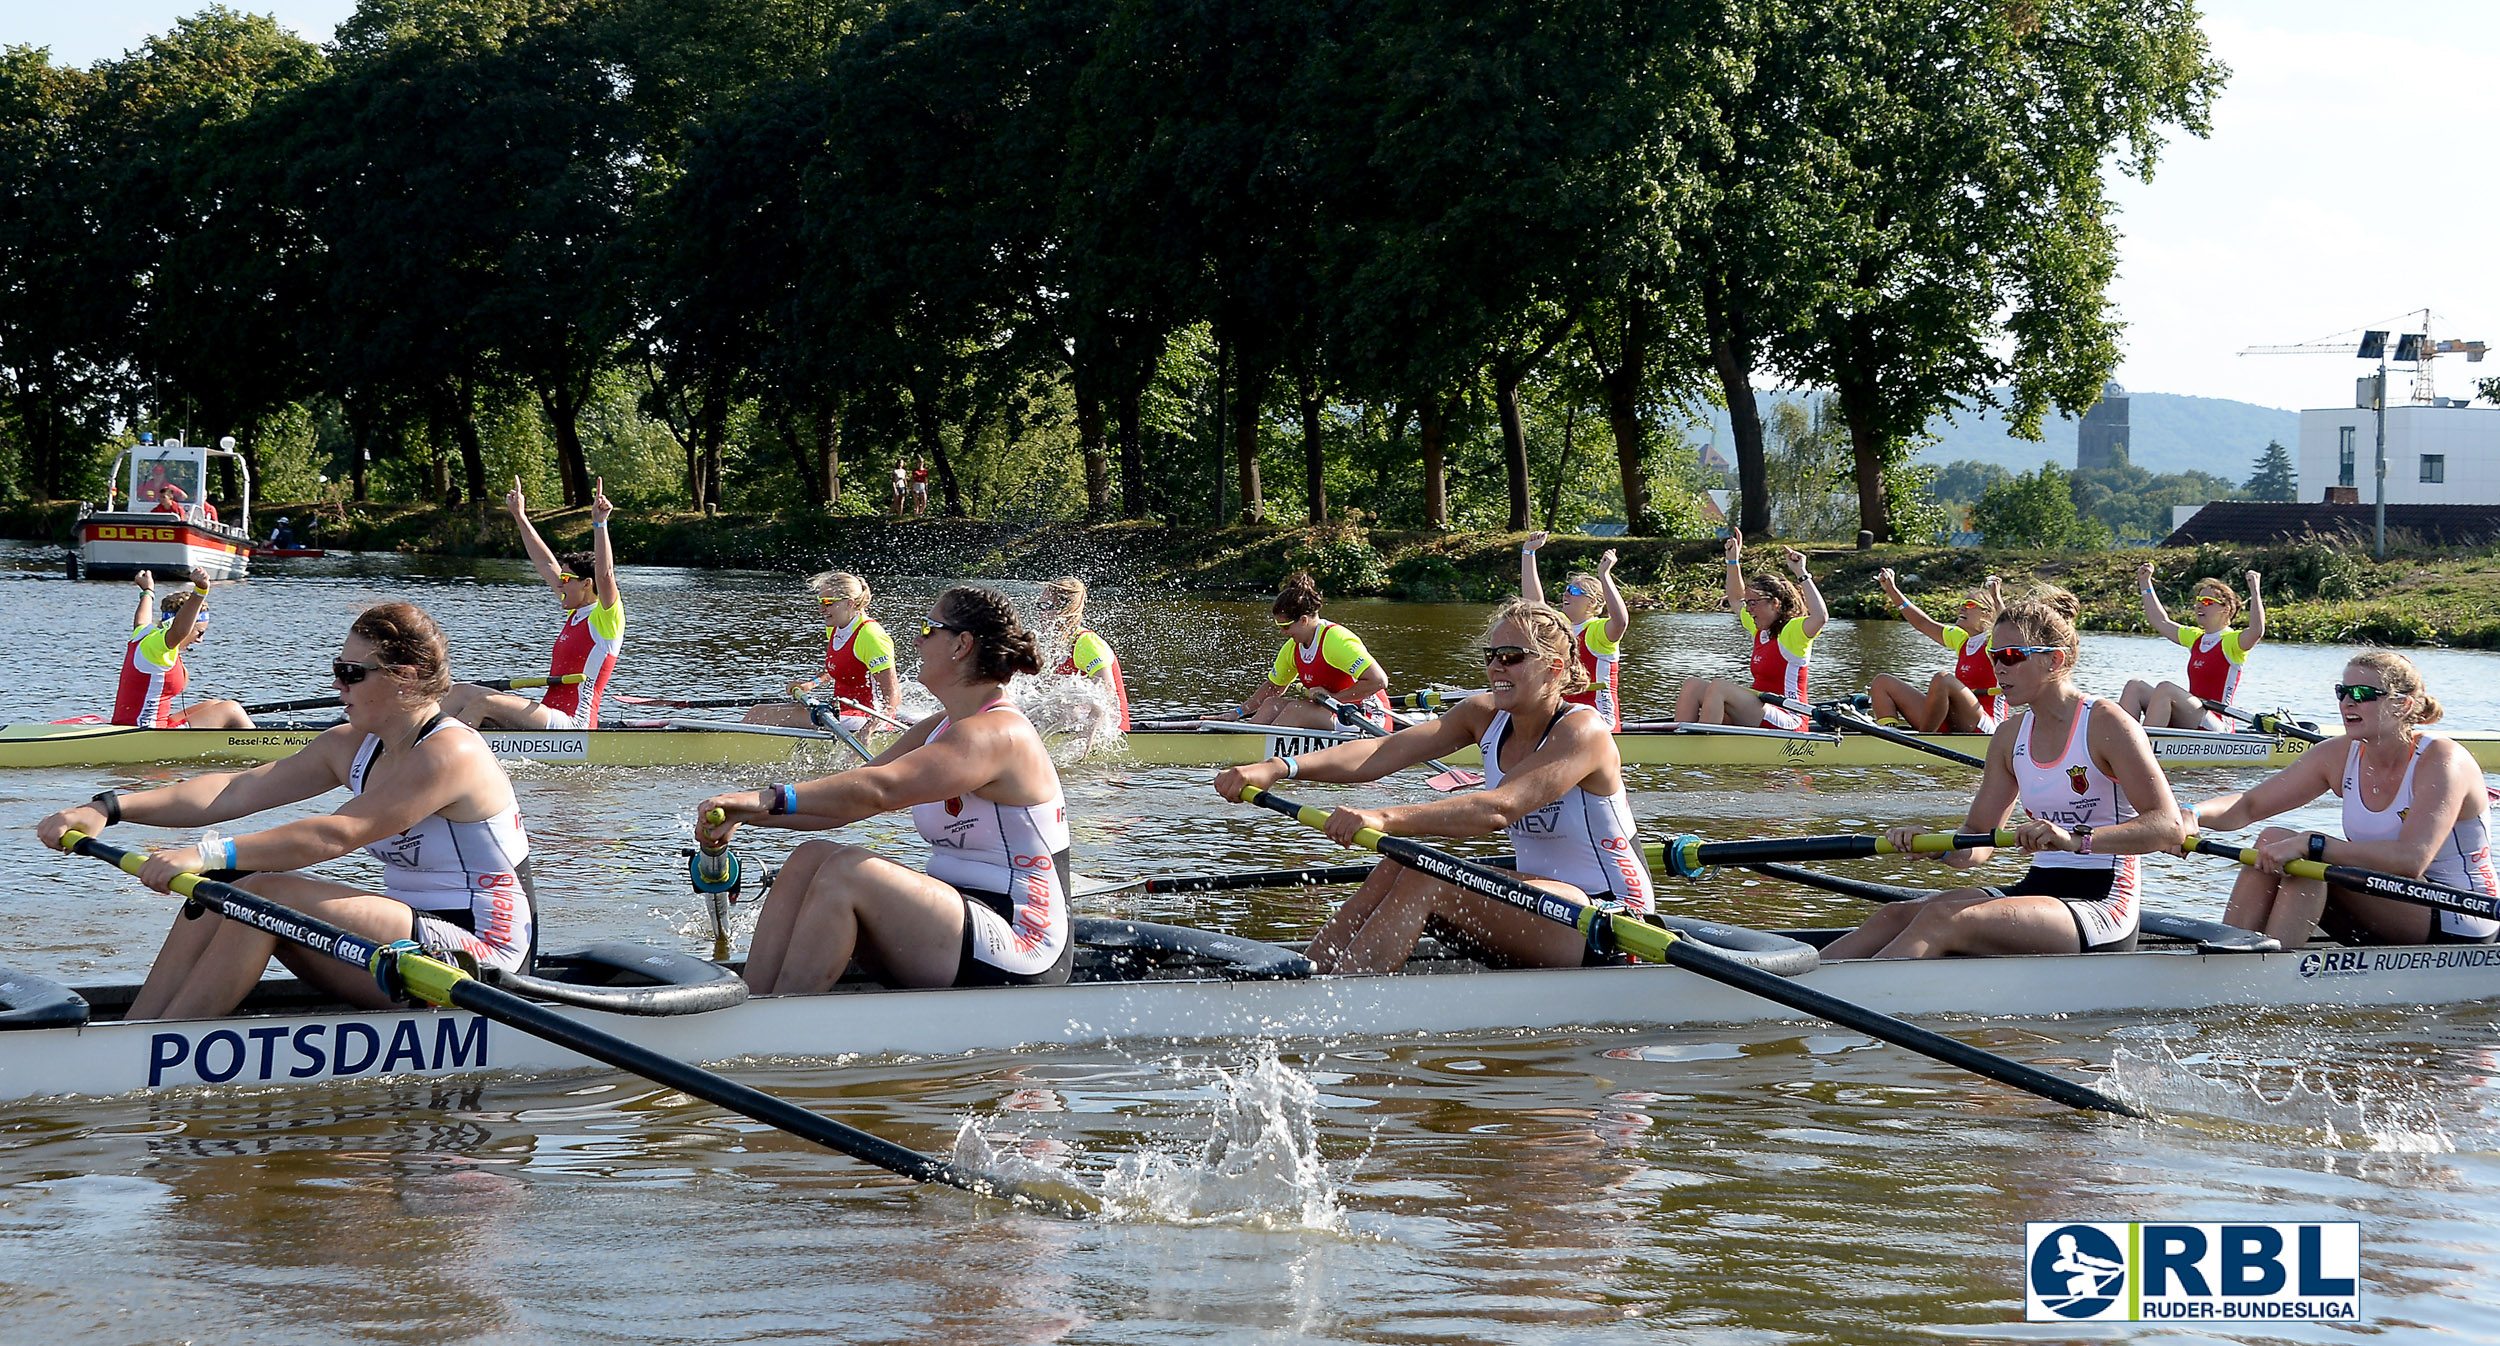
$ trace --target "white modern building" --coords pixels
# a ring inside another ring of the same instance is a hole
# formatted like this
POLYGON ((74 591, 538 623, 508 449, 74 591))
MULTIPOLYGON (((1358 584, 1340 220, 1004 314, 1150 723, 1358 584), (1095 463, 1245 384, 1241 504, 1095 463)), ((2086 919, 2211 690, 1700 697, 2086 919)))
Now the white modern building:
MULTIPOLYGON (((2467 399, 2442 398, 2433 404, 2395 403, 2385 409, 2385 499, 2388 504, 2500 505, 2500 408, 2470 405, 2467 399)), ((2296 455, 2299 500, 2346 499, 2369 505, 2376 499, 2373 478, 2378 413, 2366 407, 2302 410, 2296 455), (2352 488, 2353 495, 2327 494, 2334 487, 2352 488)))

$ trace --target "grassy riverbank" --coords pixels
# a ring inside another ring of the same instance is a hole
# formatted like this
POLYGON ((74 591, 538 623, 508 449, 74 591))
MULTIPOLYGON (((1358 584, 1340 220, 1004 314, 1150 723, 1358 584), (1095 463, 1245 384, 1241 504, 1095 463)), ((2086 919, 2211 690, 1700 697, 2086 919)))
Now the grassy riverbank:
MULTIPOLYGON (((1379 595, 1419 601, 1492 601, 1516 591, 1518 535, 1329 528, 1179 527, 1150 523, 1028 525, 978 520, 810 516, 620 516, 612 524, 620 558, 631 563, 808 572, 837 566, 871 575, 944 574, 1035 580, 1073 572, 1096 582, 1245 596, 1267 592, 1289 570, 1309 567, 1333 596, 1379 595)), ((2313 541, 2266 548, 2044 553, 1922 547, 1809 546, 1815 574, 1835 616, 1888 618, 1873 577, 1892 566, 1911 595, 1939 612, 1960 589, 2000 573, 2016 591, 2036 579, 2062 584, 2081 597, 2090 629, 2143 630, 2132 576, 2139 562, 2153 560, 2167 600, 2200 576, 2223 576, 2237 586, 2248 568, 2264 574, 2272 639, 2500 648, 2500 556, 2475 552, 2411 552, 2374 563, 2363 550, 2313 541)), ((452 556, 518 556, 517 536, 500 512, 387 505, 322 506, 321 544, 335 549, 402 551, 452 556)), ((1548 545, 1543 569, 1550 584, 1612 546, 1621 555, 1616 573, 1637 607, 1715 611, 1721 604, 1717 542, 1563 537, 1548 545)), ((38 505, 0 511, 0 533, 38 540, 66 540, 75 505, 38 505)), ((537 526, 559 550, 588 545, 587 512, 577 509, 541 517, 537 526)), ((312 506, 260 506, 260 520, 314 514, 312 506)))

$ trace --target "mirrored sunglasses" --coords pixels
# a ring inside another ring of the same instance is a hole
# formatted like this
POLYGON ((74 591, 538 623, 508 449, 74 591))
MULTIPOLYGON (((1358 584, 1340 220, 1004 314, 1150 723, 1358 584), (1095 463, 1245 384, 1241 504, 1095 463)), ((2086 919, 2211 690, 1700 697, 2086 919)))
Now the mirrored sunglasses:
POLYGON ((1523 647, 1507 645, 1483 648, 1482 652, 1486 662, 1507 667, 1515 667, 1535 657, 1535 652, 1523 647))
POLYGON ((2340 701, 2348 701, 2357 705, 2379 700, 2392 694, 2388 689, 2370 685, 2337 683, 2333 685, 2334 696, 2340 701))
POLYGON ((2033 646, 2016 646, 1990 649, 1989 654, 1992 661, 1999 667, 2015 667, 2027 662, 2032 656, 2056 651, 2062 648, 2057 646, 2037 645, 2033 646))
POLYGON ((943 622, 934 618, 925 617, 920 621, 919 636, 925 640, 940 630, 957 633, 963 632, 965 628, 943 622))

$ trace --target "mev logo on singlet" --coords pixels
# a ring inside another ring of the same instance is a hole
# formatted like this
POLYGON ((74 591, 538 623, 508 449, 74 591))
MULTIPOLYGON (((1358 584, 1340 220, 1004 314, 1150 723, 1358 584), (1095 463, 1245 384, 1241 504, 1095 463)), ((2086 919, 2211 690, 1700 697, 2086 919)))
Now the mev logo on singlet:
POLYGON ((2198 1223, 2034 1222, 2026 1224, 2025 1320, 2031 1322, 2118 1321, 2359 1321, 2359 1242, 2357 1222, 2198 1223))

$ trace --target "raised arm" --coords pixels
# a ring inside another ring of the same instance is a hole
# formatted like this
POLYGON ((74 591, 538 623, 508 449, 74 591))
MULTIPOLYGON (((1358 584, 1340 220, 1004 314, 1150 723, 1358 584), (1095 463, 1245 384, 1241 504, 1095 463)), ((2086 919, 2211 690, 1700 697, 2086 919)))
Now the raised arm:
POLYGON ((166 643, 170 649, 180 650, 192 640, 209 591, 205 581, 196 581, 191 589, 178 601, 172 622, 166 633, 166 643))
POLYGON ((514 521, 528 558, 545 583, 561 597, 561 570, 556 557, 529 520, 525 496, 519 479, 516 475, 506 501, 506 509, 514 521))
POLYGON ((590 508, 592 529, 594 568, 593 578, 599 606, 614 609, 621 600, 615 576, 613 554, 608 525, 613 506, 604 493, 604 477, 597 479, 590 508))
POLYGON ((1733 530, 1722 546, 1725 559, 1725 592, 1730 611, 1741 619, 1744 615, 1747 587, 1742 568, 1742 536, 1733 530))
POLYGON ((1807 559, 1802 552, 1792 547, 1783 547, 1783 559, 1799 585, 1804 599, 1805 609, 1803 636, 1810 641, 1828 624, 1828 611, 1825 602, 1807 568, 1807 559))
POLYGON ((1894 571, 1888 567, 1878 572, 1877 580, 1879 587, 1907 623, 1932 641, 1943 643, 1943 626, 1904 596, 1898 586, 1894 571))
POLYGON ((1521 595, 1526 601, 1542 604, 1544 600, 1536 553, 1551 535, 1544 531, 1535 531, 1521 546, 1521 595))
POLYGON ((2261 592, 2261 578, 2259 572, 2250 569, 2245 575, 2248 588, 2248 620, 2240 635, 2240 643, 2243 653, 2263 640, 2266 628, 2265 612, 2261 592))
POLYGON ((1619 644, 1628 630, 1630 615, 1628 607, 1612 577, 1612 572, 1618 560, 1617 552, 1610 548, 1601 554, 1596 574, 1600 584, 1607 615, 1605 633, 1608 641, 1619 644))
POLYGON ((156 619, 156 596, 154 590, 154 578, 151 571, 141 570, 134 575, 134 582, 141 592, 131 624, 134 629, 152 625, 156 619))
POLYGON ((2146 620, 2156 634, 2165 640, 2176 642, 2180 627, 2178 623, 2169 618, 2155 591, 2152 563, 2146 562, 2139 565, 2136 578, 2146 620))

